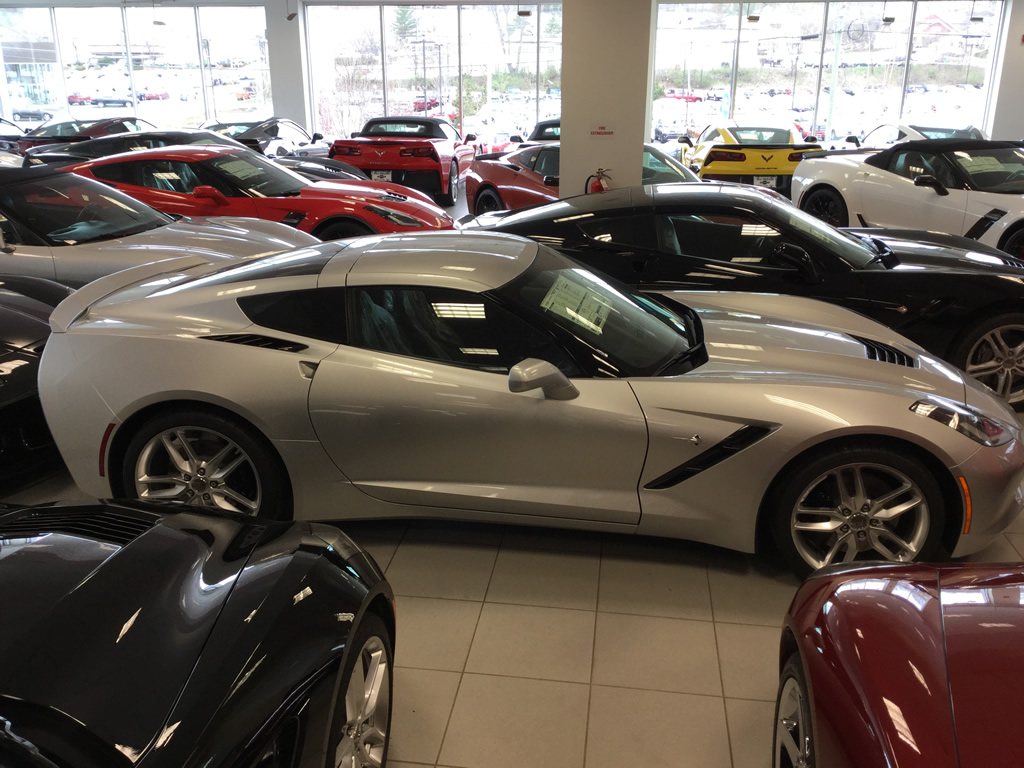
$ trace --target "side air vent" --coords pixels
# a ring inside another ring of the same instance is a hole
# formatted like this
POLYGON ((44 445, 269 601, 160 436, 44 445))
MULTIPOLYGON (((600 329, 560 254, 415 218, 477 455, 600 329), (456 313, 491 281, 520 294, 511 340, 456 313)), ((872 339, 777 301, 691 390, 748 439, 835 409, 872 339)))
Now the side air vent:
POLYGON ((874 360, 909 367, 917 367, 917 359, 895 348, 877 341, 857 336, 852 337, 864 345, 867 359, 874 360))
POLYGON ((24 513, 6 517, 0 523, 0 537, 7 538, 36 536, 48 533, 60 533, 90 538, 123 546, 128 544, 154 526, 162 518, 159 514, 137 510, 127 510, 111 507, 84 509, 54 507, 46 508, 26 509, 24 513))
POLYGON ((734 432, 719 443, 704 451, 685 463, 673 469, 645 485, 646 490, 662 490, 673 487, 721 462, 758 442, 772 432, 773 428, 755 425, 747 425, 734 432))
POLYGON ((300 352, 307 349, 307 345, 256 334, 220 334, 200 337, 207 340, 271 349, 289 352, 300 352))

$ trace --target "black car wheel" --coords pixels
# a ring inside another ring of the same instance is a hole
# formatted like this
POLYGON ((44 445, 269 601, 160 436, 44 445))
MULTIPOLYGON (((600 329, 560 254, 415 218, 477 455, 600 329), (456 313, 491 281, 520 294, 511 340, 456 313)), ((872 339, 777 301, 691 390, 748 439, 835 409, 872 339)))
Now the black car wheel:
POLYGON ((930 469, 916 458, 884 446, 862 445, 831 448, 808 460, 799 462, 779 481, 772 522, 772 533, 780 553, 794 572, 804 575, 827 565, 868 559, 901 562, 945 559, 941 538, 944 529, 945 509, 942 493, 930 469))
POLYGON ((273 519, 291 518, 291 493, 285 469, 270 445, 256 430, 240 421, 215 412, 198 409, 182 409, 161 414, 145 422, 131 438, 122 461, 123 492, 125 497, 149 500, 171 500, 273 519))
POLYGON ((815 768, 815 755, 809 693, 799 655, 794 652, 784 664, 781 674, 775 709, 775 728, 773 740, 773 768, 815 768))
POLYGON ((453 162, 450 169, 447 192, 441 195, 439 199, 440 204, 447 207, 454 206, 458 199, 458 169, 457 164, 453 162))
POLYGON ((1024 228, 1021 228, 1011 234, 1002 246, 1001 249, 1017 259, 1024 259, 1024 228))
POLYGON ((498 193, 492 189, 486 188, 477 193, 474 209, 475 216, 494 211, 503 210, 506 208, 498 193))
POLYGON ((986 385, 1018 410, 1024 409, 1024 315, 1009 313, 986 318, 964 332, 950 354, 950 361, 980 382, 986 385))
POLYGON ((393 659, 391 640, 385 623, 373 613, 365 613, 357 631, 348 643, 350 650, 341 674, 329 742, 328 765, 338 768, 378 768, 386 764, 389 742, 392 705, 393 659))
POLYGON ((849 225, 849 217, 847 207, 840 194, 831 188, 819 188, 810 193, 801 203, 801 209, 835 227, 845 227, 849 225))
POLYGON ((374 234, 370 228, 353 221, 340 221, 329 224, 320 231, 316 236, 323 241, 327 241, 357 237, 374 234))

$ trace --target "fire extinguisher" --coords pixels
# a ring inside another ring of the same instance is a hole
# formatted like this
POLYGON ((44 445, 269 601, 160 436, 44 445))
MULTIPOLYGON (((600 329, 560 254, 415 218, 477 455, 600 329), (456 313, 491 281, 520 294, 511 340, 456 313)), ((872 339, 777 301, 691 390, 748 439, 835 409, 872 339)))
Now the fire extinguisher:
POLYGON ((588 176, 585 185, 585 194, 605 192, 610 189, 609 180, 612 178, 608 174, 611 169, 598 168, 595 174, 588 176))

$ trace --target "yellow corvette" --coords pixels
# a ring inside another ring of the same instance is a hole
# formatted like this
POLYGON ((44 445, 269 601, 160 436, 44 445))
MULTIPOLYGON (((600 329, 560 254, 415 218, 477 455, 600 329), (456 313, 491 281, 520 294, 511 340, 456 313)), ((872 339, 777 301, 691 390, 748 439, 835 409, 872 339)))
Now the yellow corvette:
POLYGON ((793 173, 804 153, 821 149, 812 137, 804 138, 796 128, 752 126, 739 126, 731 121, 726 123, 710 124, 700 135, 695 142, 687 136, 680 137, 679 141, 690 148, 683 153, 683 159, 702 179, 739 182, 771 188, 789 197, 793 173))

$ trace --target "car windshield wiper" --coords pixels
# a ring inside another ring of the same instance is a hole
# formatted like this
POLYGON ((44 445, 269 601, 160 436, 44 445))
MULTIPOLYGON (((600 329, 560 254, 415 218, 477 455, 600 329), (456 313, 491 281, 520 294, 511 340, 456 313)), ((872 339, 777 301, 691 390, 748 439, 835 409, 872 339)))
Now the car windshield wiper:
POLYGON ((693 355, 696 349, 698 349, 699 345, 688 347, 670 358, 664 363, 656 369, 652 375, 657 377, 662 375, 669 370, 688 361, 693 355))
POLYGON ((876 254, 863 266, 869 266, 875 263, 882 263, 886 268, 891 269, 900 263, 894 251, 887 243, 879 238, 858 233, 846 233, 851 235, 861 242, 869 247, 876 254))

